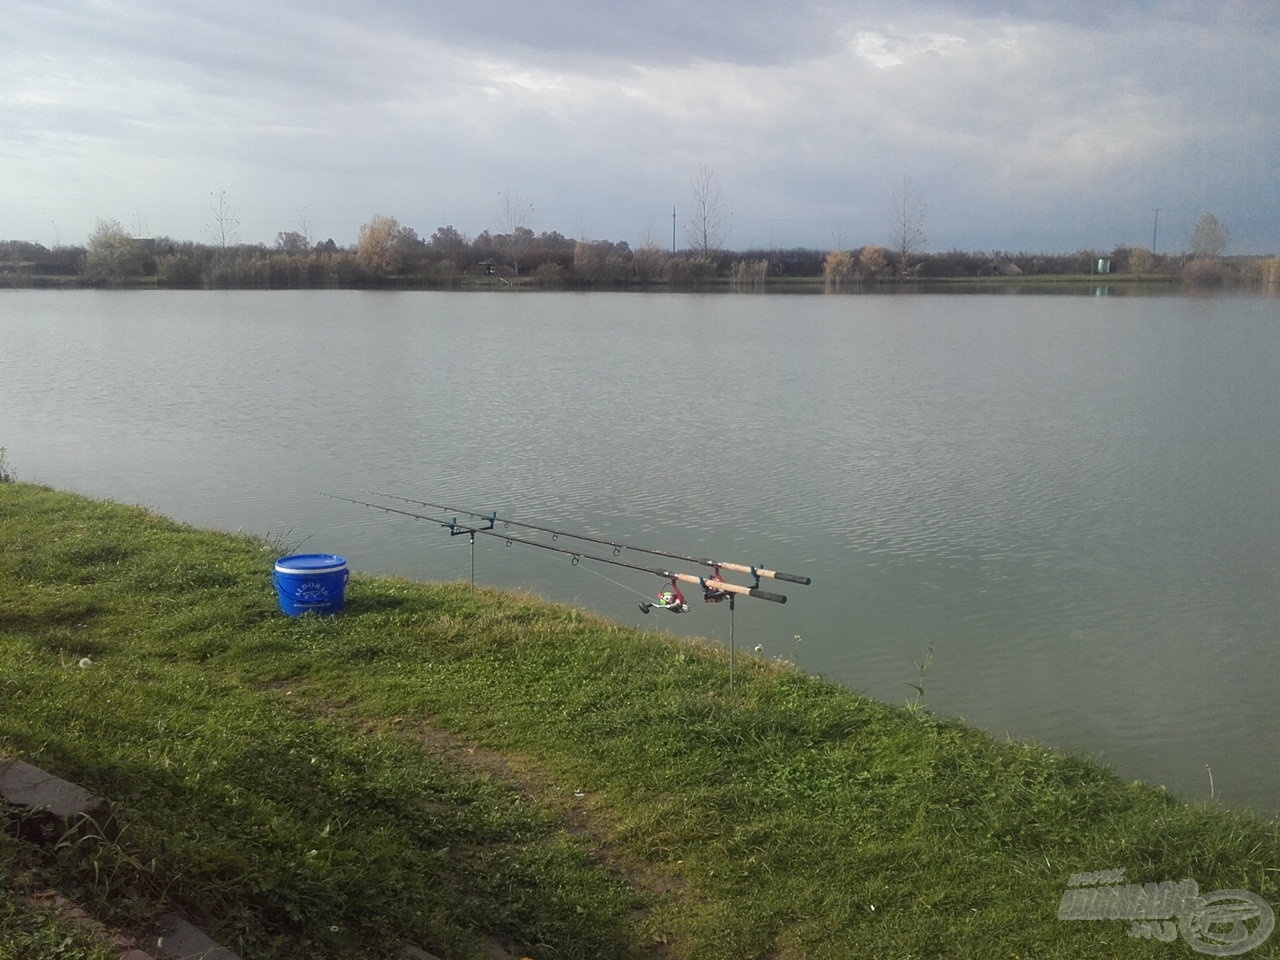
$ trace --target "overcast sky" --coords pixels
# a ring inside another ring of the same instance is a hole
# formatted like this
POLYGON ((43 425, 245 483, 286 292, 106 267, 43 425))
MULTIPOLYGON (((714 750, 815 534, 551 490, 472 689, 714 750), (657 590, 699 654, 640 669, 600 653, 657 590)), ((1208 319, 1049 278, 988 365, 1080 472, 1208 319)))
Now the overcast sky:
POLYGON ((692 206, 690 182, 700 165, 710 168, 721 191, 727 248, 857 246, 890 241, 894 194, 906 177, 927 210, 928 249, 1058 252, 1153 244, 1163 253, 1186 250, 1199 214, 1212 211, 1232 233, 1231 253, 1280 253, 1280 4, 1274 0, 867 0, 518 0, 5 0, 0 27, 0 239, 82 244, 100 219, 113 218, 134 235, 210 241, 214 195, 224 196, 244 242, 272 243, 280 231, 300 230, 347 245, 373 214, 391 215, 426 238, 447 223, 468 236, 505 228, 499 210, 505 193, 531 206, 528 226, 577 238, 671 245, 673 205, 682 219, 692 206))

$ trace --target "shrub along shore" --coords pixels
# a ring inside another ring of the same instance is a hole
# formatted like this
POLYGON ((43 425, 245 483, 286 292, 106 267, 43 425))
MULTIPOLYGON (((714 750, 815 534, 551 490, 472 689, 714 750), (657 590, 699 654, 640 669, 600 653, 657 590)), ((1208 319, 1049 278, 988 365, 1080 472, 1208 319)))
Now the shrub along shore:
MULTIPOLYGON (((0 956, 91 958, 98 948, 39 945, 57 939, 16 904, 25 888, 52 886, 119 930, 139 930, 159 909, 176 910, 244 958, 393 958, 409 943, 442 957, 624 958, 1163 957, 1192 947, 1162 943, 1159 932, 1196 936, 1190 915, 1144 926, 1127 919, 1058 919, 1073 874, 1123 869, 1125 884, 1194 880, 1201 892, 1240 889, 1273 904, 1280 899, 1280 824, 1127 781, 1089 760, 991 736, 920 709, 891 706, 771 662, 740 663, 730 690, 724 650, 634 629, 573 609, 496 590, 353 575, 342 616, 290 618, 280 613, 270 573, 285 545, 187 527, 142 509, 21 483, 0 483, 0 753, 26 760, 109 799, 120 832, 111 839, 82 835, 46 852, 3 838, 0 956)), ((1270 955, 1271 940, 1249 955, 1270 955)))

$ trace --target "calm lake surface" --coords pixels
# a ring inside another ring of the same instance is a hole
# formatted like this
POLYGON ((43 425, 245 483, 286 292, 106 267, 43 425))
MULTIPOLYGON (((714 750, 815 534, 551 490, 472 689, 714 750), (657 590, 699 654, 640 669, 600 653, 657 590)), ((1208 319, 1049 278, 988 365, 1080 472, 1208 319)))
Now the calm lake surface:
MULTIPOLYGON (((324 497, 382 490, 644 546, 808 574, 812 586, 764 582, 790 598, 785 606, 743 598, 734 610, 692 599, 688 615, 641 614, 636 604, 663 586, 657 577, 477 537, 473 556, 476 582, 528 590, 629 623, 754 648, 889 702, 904 703, 930 649, 924 704, 992 731, 1096 755, 1126 777, 1164 784, 1186 797, 1209 799, 1209 764, 1218 798, 1233 805, 1280 811, 1280 705, 1276 648, 1280 627, 1280 300, 1259 296, 1102 296, 1086 295, 877 295, 0 291, 0 441, 18 478, 146 506, 194 525, 280 537, 295 549, 341 553, 360 572, 449 580, 470 578, 473 554, 464 535, 324 497)), ((700 572, 677 562, 627 553, 634 562, 700 572)))

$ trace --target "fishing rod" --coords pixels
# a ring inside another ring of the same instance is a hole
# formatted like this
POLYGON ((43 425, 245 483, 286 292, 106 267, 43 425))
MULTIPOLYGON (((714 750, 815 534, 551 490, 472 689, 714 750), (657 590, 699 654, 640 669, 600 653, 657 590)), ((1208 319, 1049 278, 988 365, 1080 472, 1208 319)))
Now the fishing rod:
POLYGON ((613 565, 654 575, 666 580, 700 585, 706 594, 718 591, 728 594, 742 595, 778 603, 785 603, 788 599, 783 595, 721 580, 632 563, 615 558, 608 558, 509 535, 495 529, 493 518, 484 518, 488 526, 476 526, 460 523, 455 519, 443 519, 385 505, 331 494, 322 494, 330 498, 420 520, 428 521, 449 529, 451 535, 470 534, 473 543, 476 534, 496 537, 512 543, 535 547, 569 556, 575 565, 582 559, 613 565))
POLYGON ((479 519, 551 534, 553 538, 564 537, 611 547, 616 557, 622 549, 645 554, 670 558, 710 567, 717 570, 721 569, 748 574, 755 578, 758 587, 760 577, 807 585, 811 584, 811 579, 805 576, 781 572, 756 566, 702 558, 631 545, 615 541, 562 531, 530 523, 526 523, 498 516, 496 512, 485 514, 458 508, 390 494, 368 491, 374 496, 438 509, 479 519))

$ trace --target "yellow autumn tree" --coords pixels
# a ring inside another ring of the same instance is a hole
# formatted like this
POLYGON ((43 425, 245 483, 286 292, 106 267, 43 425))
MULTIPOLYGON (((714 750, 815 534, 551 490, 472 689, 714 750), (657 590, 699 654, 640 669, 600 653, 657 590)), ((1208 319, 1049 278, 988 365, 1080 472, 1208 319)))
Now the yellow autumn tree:
POLYGON ((824 282, 829 287, 839 287, 856 282, 856 261, 851 254, 843 250, 834 250, 829 253, 824 262, 824 282))
POLYGON ((416 235, 411 229, 401 226, 394 217, 376 214, 371 219, 360 227, 356 256, 357 264, 368 273, 375 277, 385 277, 400 272, 404 266, 416 235))
POLYGON ((874 245, 863 248, 859 257, 859 262, 863 275, 869 278, 877 278, 887 270, 889 262, 889 253, 884 247, 874 245))

